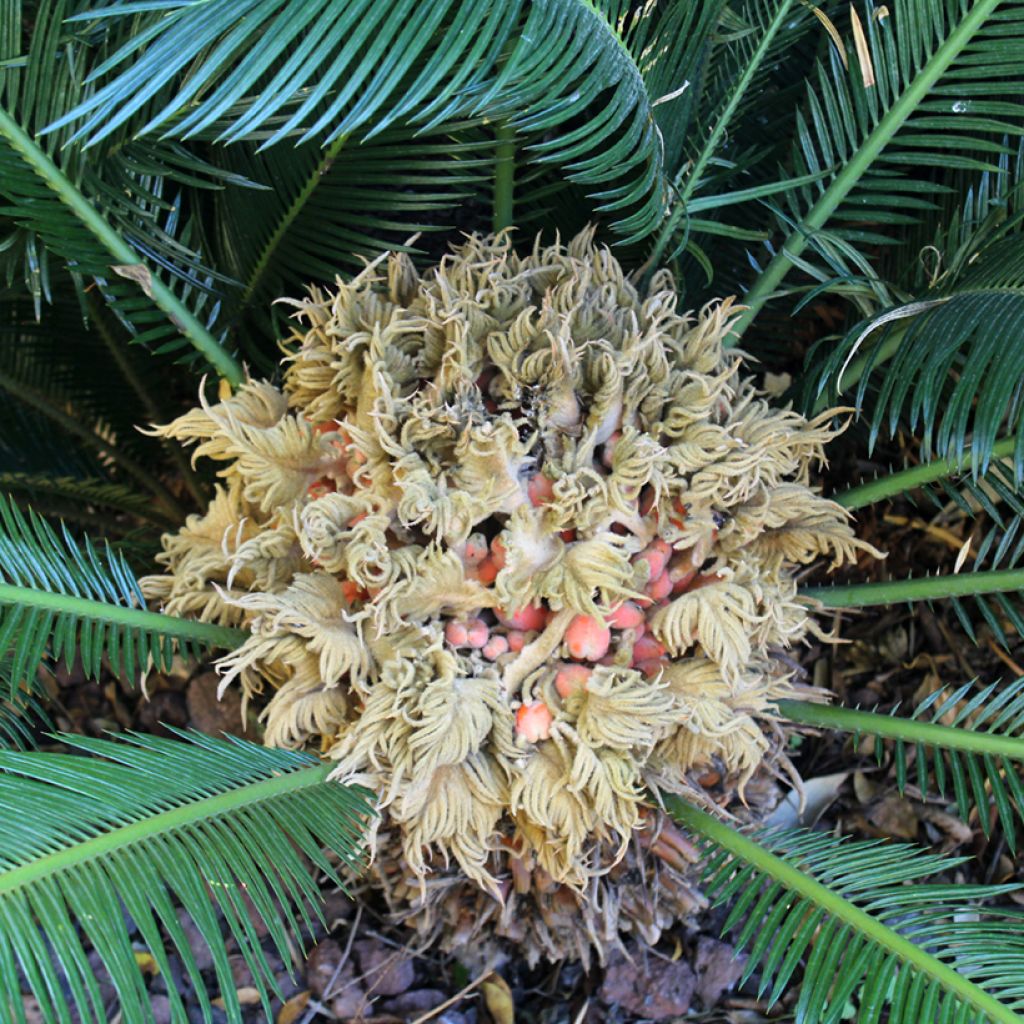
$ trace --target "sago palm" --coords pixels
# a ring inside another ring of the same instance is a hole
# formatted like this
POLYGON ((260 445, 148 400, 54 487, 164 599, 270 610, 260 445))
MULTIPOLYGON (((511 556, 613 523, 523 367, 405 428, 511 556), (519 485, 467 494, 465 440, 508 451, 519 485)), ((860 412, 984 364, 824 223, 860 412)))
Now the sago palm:
MULTIPOLYGON (((8 686, 0 734, 23 744, 36 672, 60 658, 134 677, 175 654, 221 648, 227 683, 275 693, 265 709, 269 739, 290 746, 328 740, 347 775, 379 787, 375 869, 400 914, 454 943, 459 907, 470 906, 530 953, 603 956, 629 917, 647 942, 706 897, 734 904, 728 920, 771 1002, 799 980, 801 1020, 918 1021, 1016 1021, 1024 1000, 1020 920, 999 901, 1008 888, 925 884, 954 863, 906 848, 740 828, 701 793, 699 768, 715 757, 736 786, 774 757, 771 722, 889 739, 901 786, 914 751, 920 785, 947 792, 962 812, 993 807, 1010 844, 1023 808, 1021 684, 954 689, 903 719, 803 699, 771 654, 810 628, 809 610, 950 598, 968 631, 982 621, 1002 643, 1022 628, 1020 295, 1021 69, 1024 5, 1016 0, 902 0, 885 6, 731 1, 665 3, 148 0, 108 4, 5 2, 0 10, 0 191, 6 225, 0 473, 15 501, 1 507, 0 660, 8 686), (898 429, 918 437, 917 462, 824 501, 807 485, 831 421, 775 411, 756 396, 728 348, 777 355, 800 309, 825 299, 845 310, 848 327, 814 346, 795 392, 811 417, 852 398, 875 438, 898 429), (921 491, 984 518, 983 540, 967 572, 796 591, 794 567, 828 550, 837 560, 867 550, 840 511, 921 491), (518 228, 524 253, 478 238, 431 273, 451 228, 518 228), (424 871, 453 852, 449 903, 421 899, 424 871), (615 257, 582 236, 567 250, 543 246, 593 220, 615 257), (223 477, 214 486, 175 441, 197 441, 223 477), (145 582, 153 610, 127 564, 148 565, 163 530, 162 569, 145 582), (611 898, 627 908, 599 935, 590 910, 611 898), (517 923, 497 909, 514 892, 533 905, 517 923), (99 540, 79 540, 45 516, 75 518, 99 540), (667 865, 664 898, 644 883, 654 863, 667 865), (401 254, 346 279, 385 248, 401 254), (699 844, 703 883, 686 865, 699 844)), ((68 743, 99 759, 37 753, 2 754, 5 811, 47 806, 45 830, 14 833, 0 849, 0 997, 18 1020, 21 989, 34 992, 49 1020, 101 1015, 85 945, 96 947, 117 985, 125 1021, 147 1018, 120 917, 123 902, 158 960, 164 935, 181 952, 172 904, 181 901, 216 946, 216 919, 200 880, 224 873, 213 900, 270 991, 234 887, 244 884, 279 941, 314 894, 295 849, 332 872, 319 847, 332 845, 352 867, 367 806, 311 756, 191 737, 68 743), (176 765, 175 779, 150 785, 156 762, 176 765), (76 792, 106 811, 82 822, 76 792)))

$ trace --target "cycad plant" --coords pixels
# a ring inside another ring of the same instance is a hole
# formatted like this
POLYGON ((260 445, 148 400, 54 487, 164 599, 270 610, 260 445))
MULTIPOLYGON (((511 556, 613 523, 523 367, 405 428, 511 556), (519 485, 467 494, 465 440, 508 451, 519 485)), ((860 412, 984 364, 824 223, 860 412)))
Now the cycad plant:
MULTIPOLYGON (((5 2, 0 10, 0 214, 5 219, 0 480, 13 499, 0 507, 0 741, 27 744, 38 673, 59 659, 127 677, 217 647, 227 674, 265 705, 268 739, 295 748, 320 737, 383 805, 374 871, 421 926, 451 941, 458 907, 468 905, 535 954, 599 956, 618 940, 618 924, 598 935, 585 908, 619 898, 647 942, 706 896, 733 903, 729 921, 771 1001, 798 983, 801 1021, 1016 1021, 1024 1000, 1020 918, 1000 902, 1008 888, 926 884, 956 864, 906 847, 752 831, 717 810, 699 788, 700 767, 716 757, 735 785, 785 753, 767 739, 804 726, 875 736, 897 769, 988 822, 993 807, 1010 847, 1024 806, 1021 684, 952 689, 906 719, 836 707, 792 684, 773 653, 811 628, 807 610, 948 599, 968 632, 983 626, 1002 644, 1022 630, 1020 214, 1024 5, 1016 0, 898 0, 887 5, 728 0, 705 2, 140 0, 5 2), (881 566, 841 514, 901 495, 955 504, 982 522, 975 559, 955 573, 798 589, 794 567, 824 552, 881 566), (825 501, 810 488, 809 467, 832 431, 828 407, 852 401, 861 418, 850 438, 913 437, 913 463, 825 501), (763 404, 728 350, 739 343, 769 365, 791 346, 795 317, 821 303, 839 311, 842 333, 819 339, 793 392, 811 420, 763 404), (454 905, 419 899, 431 843, 455 854, 454 905), (454 226, 484 231, 515 226, 515 243, 476 240, 430 275, 454 226), (615 258, 585 235, 568 249, 542 247, 593 220, 615 258), (219 464, 216 485, 183 455, 178 438, 219 464), (128 565, 150 566, 163 531, 162 569, 141 589, 128 565), (499 920, 513 893, 537 900, 523 920, 499 920), (676 874, 661 894, 644 880, 653 862, 676 874), (703 883, 685 864, 694 849, 661 807, 700 845, 703 883), (386 248, 398 254, 348 278, 386 248), (403 786, 410 764, 426 785, 403 786)), ((159 964, 165 939, 199 981, 174 922, 180 902, 214 948, 224 920, 268 999, 273 986, 238 893, 243 885, 280 948, 316 894, 300 852, 326 874, 355 863, 365 795, 338 785, 313 755, 203 738, 63 739, 82 754, 2 753, 2 808, 15 824, 0 847, 0 1007, 15 1021, 30 990, 47 1020, 102 1019, 86 946, 104 959, 129 1022, 149 1014, 121 919, 124 906, 159 964)), ((222 957, 214 956, 229 1015, 238 1019, 222 957)))

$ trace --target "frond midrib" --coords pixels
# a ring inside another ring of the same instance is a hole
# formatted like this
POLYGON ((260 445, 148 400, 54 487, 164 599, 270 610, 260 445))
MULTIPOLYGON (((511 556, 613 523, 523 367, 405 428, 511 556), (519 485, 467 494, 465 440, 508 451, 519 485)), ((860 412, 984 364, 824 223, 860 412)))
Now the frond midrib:
POLYGON ((186 640, 192 640, 215 647, 231 649, 241 645, 248 636, 245 631, 231 627, 173 616, 138 608, 133 608, 75 595, 58 593, 7 583, 0 583, 0 604, 38 608, 58 614, 69 615, 186 640))
MULTIPOLYGON (((4 107, 0 104, 0 134, 29 169, 54 192, 60 201, 107 252, 113 264, 145 265, 138 254, 110 225, 44 150, 22 127, 4 107)), ((147 295, 219 373, 233 385, 239 384, 245 378, 241 365, 207 330, 196 317, 155 274, 150 274, 147 295)))
POLYGON ((333 766, 325 763, 299 769, 255 783, 243 785, 112 829, 92 838, 61 849, 0 873, 0 897, 19 888, 30 886, 58 873, 84 864, 141 841, 185 828, 189 825, 324 783, 333 766))
POLYGON ((687 181, 677 198, 673 208, 666 217, 655 244, 651 258, 651 265, 657 267, 680 220, 687 212, 687 204, 696 188, 701 184, 701 178, 707 165, 715 154, 719 143, 761 65, 762 60, 768 52, 792 5, 791 0, 782 0, 778 10, 772 19, 732 90, 728 100, 717 116, 713 127, 694 162, 684 161, 673 184, 677 186, 683 173, 687 173, 687 181))
POLYGON ((298 194, 284 213, 270 238, 263 247, 256 263, 247 279, 244 291, 239 302, 240 308, 245 309, 251 302, 258 286, 267 272, 274 255, 288 231, 300 214, 308 201, 329 170, 331 165, 349 137, 342 135, 328 147, 298 194))
MULTIPOLYGON (((834 495, 832 499, 845 508, 854 510, 940 480, 967 472, 975 468, 975 460, 972 452, 965 452, 962 457, 939 459, 887 474, 834 495)), ((1019 442, 1015 435, 996 442, 988 454, 988 461, 999 460, 1012 456, 1019 442)))
POLYGON ((986 731, 979 731, 859 710, 781 698, 777 703, 780 713, 789 720, 801 724, 840 730, 844 732, 860 732, 911 743, 920 743, 944 749, 1006 757, 1017 760, 1024 760, 1024 740, 986 731))
POLYGON ((47 395, 10 375, 0 372, 0 389, 9 393, 12 397, 36 410, 100 455, 106 455, 115 461, 123 470, 154 495, 167 514, 179 522, 185 517, 185 511, 163 483, 137 461, 114 444, 61 408, 47 395))
POLYGON ((842 585, 800 588, 800 597, 819 602, 829 608, 853 608, 893 604, 908 601, 935 600, 1024 590, 1024 569, 1006 569, 948 574, 898 580, 842 585))

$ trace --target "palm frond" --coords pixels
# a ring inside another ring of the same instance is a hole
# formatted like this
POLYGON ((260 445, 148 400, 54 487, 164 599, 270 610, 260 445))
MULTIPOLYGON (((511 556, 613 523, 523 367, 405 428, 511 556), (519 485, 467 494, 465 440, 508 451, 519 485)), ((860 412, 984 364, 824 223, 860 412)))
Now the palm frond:
POLYGON ((1024 920, 1018 911, 985 911, 977 903, 1019 887, 925 884, 925 879, 963 863, 900 844, 849 841, 826 834, 798 832, 760 832, 751 838, 674 797, 665 799, 671 815, 707 840, 703 885, 716 904, 734 903, 722 932, 743 924, 733 944, 749 953, 745 975, 760 971, 759 991, 773 1006, 787 989, 801 961, 805 964, 795 1011, 797 1020, 825 1024, 851 1018, 859 1024, 919 1024, 928 1021, 1017 1024, 1024 1001, 1020 981, 1024 967, 1024 920), (856 1009, 848 1016, 849 1000, 856 999, 856 1009))
MULTIPOLYGON (((342 137, 374 135, 401 124, 435 133, 458 123, 508 123, 526 145, 531 160, 559 167, 597 201, 597 210, 617 216, 613 229, 634 239, 656 228, 666 195, 661 146, 644 77, 622 34, 623 5, 617 2, 590 3, 579 0, 447 0, 425 6, 408 0, 385 6, 369 0, 325 0, 303 5, 230 0, 204 0, 146 8, 126 1, 81 14, 83 21, 132 19, 136 34, 94 70, 95 91, 51 126, 55 131, 74 127, 73 140, 87 138, 92 145, 130 123, 137 137, 160 131, 167 137, 277 143, 287 139, 328 145, 342 137)), ((676 40, 686 37, 688 22, 677 18, 670 21, 676 40)), ((668 37, 658 40, 671 55, 680 48, 668 37)))
POLYGON ((44 473, 8 472, 0 471, 0 492, 29 499, 37 512, 52 515, 51 509, 59 507, 65 518, 94 521, 99 519, 103 508, 169 526, 176 525, 174 520, 162 516, 159 511, 154 509, 151 497, 124 485, 112 483, 100 478, 68 476, 44 473))
MULTIPOLYGON (((37 314, 29 297, 15 289, 0 290, 0 371, 14 383, 11 396, 16 401, 21 386, 48 396, 59 408, 72 411, 76 419, 103 426, 103 433, 116 435, 117 447, 137 456, 152 457, 160 448, 134 428, 160 411, 147 405, 117 361, 119 357, 130 374, 140 377, 149 367, 142 364, 153 357, 139 350, 112 353, 128 345, 125 335, 112 335, 110 319, 84 318, 80 301, 70 288, 54 289, 46 306, 37 314)), ((154 368, 165 378, 173 369, 169 360, 153 359, 154 368)), ((92 303, 87 304, 87 311, 94 312, 92 303)))
POLYGON ((245 635, 239 630, 147 612, 139 587, 124 558, 105 545, 102 555, 88 539, 78 544, 62 526, 60 534, 31 510, 26 517, 12 502, 0 498, 0 658, 11 658, 11 680, 15 687, 31 679, 44 656, 70 663, 79 656, 86 674, 97 677, 105 660, 114 673, 134 676, 150 667, 168 668, 177 650, 195 658, 208 646, 236 646, 245 635))
POLYGON ((271 345, 289 332, 272 302, 284 294, 299 294, 312 281, 332 281, 337 274, 362 267, 364 261, 387 249, 401 249, 413 233, 442 231, 461 201, 482 187, 492 172, 494 142, 481 132, 410 139, 407 132, 392 130, 364 140, 342 138, 323 148, 311 142, 297 147, 279 146, 258 153, 245 146, 228 147, 220 157, 223 166, 267 187, 255 203, 249 191, 227 188, 215 196, 217 234, 210 247, 218 256, 218 264, 241 283, 237 289, 227 288, 220 321, 241 344, 255 329, 271 345))
MULTIPOLYGON (((705 66, 696 65, 703 72, 684 95, 697 132, 688 131, 690 119, 683 117, 669 137, 666 158, 677 188, 670 213, 662 223, 650 257, 652 266, 673 258, 680 249, 687 248, 691 256, 710 268, 711 262, 704 250, 707 238, 728 239, 744 232, 720 219, 720 211, 740 203, 752 202, 794 185, 771 180, 773 150, 785 136, 786 107, 778 102, 772 77, 815 21, 798 0, 776 0, 734 5, 700 5, 702 24, 695 28, 696 39, 710 48, 705 66), (764 118, 763 108, 769 97, 773 102, 772 132, 775 140, 766 140, 757 122, 764 118), (719 15, 718 25, 707 25, 706 18, 713 12, 719 15), (706 25, 709 30, 706 41, 701 30, 706 25)), ((715 251, 716 274, 721 277, 723 252, 715 251)), ((768 232, 761 228, 753 236, 764 240, 768 232)))
POLYGON ((1024 568, 979 571, 965 574, 955 573, 912 577, 905 579, 856 584, 800 588, 800 595, 827 608, 854 608, 898 604, 904 602, 929 601, 994 594, 1024 592, 1024 568))
MULTIPOLYGON (((966 821, 973 807, 980 808, 978 818, 987 836, 990 831, 989 805, 995 804, 1010 849, 1015 851, 1016 819, 1024 820, 1024 785, 1020 763, 1024 760, 1024 677, 1006 686, 995 683, 978 689, 972 682, 957 688, 940 688, 917 705, 909 719, 897 717, 897 708, 890 715, 789 700, 779 701, 779 712, 791 721, 855 734, 855 744, 862 734, 893 741, 892 756, 899 792, 906 790, 912 762, 921 793, 937 792, 943 799, 951 789, 960 816, 966 821)), ((875 751, 881 765, 886 746, 879 742, 875 751)))
POLYGON ((795 265, 819 281, 841 283, 856 277, 883 302, 888 291, 863 254, 871 247, 887 244, 891 236, 934 207, 930 197, 941 189, 940 182, 928 178, 956 168, 979 171, 999 169, 999 158, 1013 151, 1005 140, 1021 136, 1024 125, 1006 79, 999 73, 980 74, 979 67, 1011 69, 1024 31, 1024 6, 1016 0, 940 0, 900 0, 883 8, 867 5, 859 19, 867 46, 859 55, 848 36, 845 54, 831 48, 827 59, 818 61, 808 87, 806 106, 797 119, 793 170, 798 175, 823 172, 821 180, 791 190, 781 198, 776 215, 785 240, 772 248, 769 260, 744 298, 748 308, 738 323, 734 336, 739 337, 795 265), (815 263, 814 256, 826 258, 825 268, 815 263))
MULTIPOLYGON (((0 211, 44 240, 48 248, 65 260, 77 273, 95 276, 102 284, 126 321, 146 324, 138 333, 150 341, 154 327, 153 306, 157 307, 160 335, 166 334, 165 321, 174 328, 174 336, 184 335, 228 381, 240 382, 242 371, 172 287, 164 283, 116 229, 97 210, 90 201, 52 159, 4 109, 0 110, 0 192, 9 205, 0 211), (54 191, 61 202, 51 202, 54 191)), ((182 290, 194 290, 195 286, 186 284, 182 290)))
MULTIPOLYGON (((322 849, 327 846, 350 871, 360 869, 363 825, 372 812, 367 792, 325 781, 329 768, 310 755, 261 747, 244 741, 181 733, 174 740, 134 734, 115 741, 62 736, 64 743, 88 755, 0 752, 0 804, 5 812, 5 834, 0 850, 0 1011, 4 1021, 25 1022, 19 989, 25 982, 47 1021, 69 1021, 72 1007, 81 1021, 105 1024, 108 1018, 86 947, 95 948, 117 992, 118 1006, 125 1024, 151 1023, 149 1001, 134 952, 140 940, 165 975, 172 976, 165 941, 179 959, 208 1020, 211 1011, 205 985, 174 907, 178 903, 194 922, 211 954, 223 1005, 231 1022, 241 1022, 241 1009, 218 916, 241 951, 270 1020, 270 996, 280 992, 243 898, 267 925, 270 939, 285 964, 320 905, 319 892, 306 861, 338 885, 341 881, 322 849), (128 934, 125 911, 139 933, 134 940, 128 934)), ((168 990, 174 1024, 189 1020, 179 992, 173 984, 168 990)))
MULTIPOLYGON (((143 464, 141 459, 124 450, 116 439, 125 437, 130 444, 134 431, 126 430, 117 434, 101 421, 89 422, 89 417, 77 415, 73 403, 62 402, 59 397, 59 377, 54 381, 46 375, 44 364, 34 357, 37 353, 33 346, 5 347, 0 354, 0 390, 18 406, 25 406, 34 413, 36 422, 45 424, 43 429, 70 437, 91 454, 98 463, 115 462, 119 469, 154 496, 164 517, 168 516, 179 521, 183 516, 183 510, 166 485, 143 464), (14 361, 15 367, 3 366, 7 361, 14 361)), ((81 397, 88 407, 88 392, 84 388, 81 397)), ((1 417, 9 419, 9 411, 1 417)))
POLYGON ((43 0, 33 12, 25 62, 13 61, 4 72, 0 126, 0 215, 18 230, 5 255, 8 273, 23 249, 26 266, 25 277, 37 305, 51 284, 46 254, 54 255, 68 268, 79 287, 93 278, 126 323, 135 324, 137 334, 187 339, 230 379, 241 379, 240 370, 200 320, 202 304, 193 293, 202 276, 198 258, 174 233, 187 233, 172 196, 164 197, 164 177, 152 174, 152 165, 168 170, 159 153, 167 155, 171 166, 195 183, 197 159, 176 148, 149 146, 142 160, 138 145, 105 154, 102 160, 85 160, 79 147, 67 147, 67 133, 57 133, 43 142, 33 134, 83 96, 92 47, 68 32, 63 22, 76 6, 65 0, 43 0), (172 265, 178 285, 165 284, 157 271, 172 265))
MULTIPOLYGON (((817 374, 820 388, 838 383, 844 366, 877 324, 881 326, 871 348, 878 352, 892 338, 895 344, 884 368, 876 361, 861 376, 855 400, 863 406, 869 384, 878 381, 878 390, 872 401, 870 445, 884 429, 890 435, 903 423, 921 436, 924 454, 962 461, 969 449, 974 475, 985 471, 997 440, 1008 432, 1024 438, 1024 349, 1008 342, 1024 323, 1024 236, 1015 235, 969 253, 971 261, 953 284, 924 294, 921 300, 892 309, 854 327, 822 364, 817 374)), ((1013 451, 1015 475, 1024 480, 1024 440, 1013 451)))

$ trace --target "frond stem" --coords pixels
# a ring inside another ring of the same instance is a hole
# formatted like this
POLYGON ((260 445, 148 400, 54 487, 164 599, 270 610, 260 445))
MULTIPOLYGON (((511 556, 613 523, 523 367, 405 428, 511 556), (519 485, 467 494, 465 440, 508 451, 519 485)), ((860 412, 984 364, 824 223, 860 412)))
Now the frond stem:
POLYGON ((495 168, 493 208, 493 231, 497 233, 514 225, 515 132, 515 128, 506 121, 498 125, 496 132, 495 168))
POLYGON ((179 831, 189 826, 284 794, 296 792, 324 782, 332 766, 328 764, 321 764, 275 776, 260 782, 241 786, 117 827, 81 842, 75 843, 19 866, 0 873, 0 895, 38 882, 44 878, 106 856, 133 843, 170 832, 179 831))
POLYGON ((1002 0, 975 0, 959 24, 942 43, 900 96, 886 112, 853 156, 839 171, 800 224, 787 238, 743 299, 745 308, 734 325, 728 343, 735 345, 777 288, 805 247, 813 234, 822 229, 836 209, 856 185, 881 151, 887 146, 909 116, 914 113, 939 79, 1002 0))
POLYGON ((914 601, 926 601, 1024 590, 1024 568, 967 573, 848 585, 800 588, 800 596, 818 602, 829 608, 857 608, 914 601))
POLYGON ((790 863, 770 852, 758 843, 710 815, 687 804, 676 796, 664 795, 663 800, 670 814, 684 826, 702 835, 743 862, 750 864, 769 878, 821 908, 828 914, 929 977, 998 1024, 1021 1024, 1021 1018, 982 989, 857 906, 790 863))
MULTIPOLYGON (((138 396, 151 422, 158 423, 164 419, 164 414, 150 390, 137 371, 122 342, 115 338, 99 304, 90 293, 87 297, 92 313, 92 319, 96 329, 125 379, 138 396)), ((202 492, 196 472, 184 448, 180 445, 172 442, 162 441, 164 447, 174 463, 190 495, 199 507, 205 506, 210 498, 202 492)))
MULTIPOLYGON (((961 458, 940 459, 891 473, 833 496, 833 500, 847 509, 856 509, 903 493, 932 482, 963 473, 972 468, 974 464, 973 452, 965 452, 961 458)), ((1018 443, 1016 435, 997 441, 988 455, 989 459, 1002 459, 1013 455, 1018 443)))
POLYGON ((131 628, 154 632, 181 640, 188 640, 218 648, 232 649, 241 645, 248 635, 245 631, 231 627, 173 616, 138 608, 132 608, 74 595, 56 593, 0 582, 0 605, 11 604, 22 607, 33 607, 60 614, 70 614, 80 618, 103 621, 131 628))
MULTIPOLYGON (((58 197, 111 255, 113 265, 145 265, 139 256, 107 222, 45 152, 0 105, 0 133, 31 169, 58 197)), ((155 274, 149 273, 149 289, 152 300, 191 343, 232 386, 240 384, 244 376, 241 365, 206 329, 193 314, 155 274)))
POLYGON ((776 704, 780 714, 791 722, 850 733, 864 733, 914 744, 918 743, 944 749, 1001 756, 1024 761, 1024 739, 987 732, 975 732, 968 729, 830 705, 781 698, 776 704))

